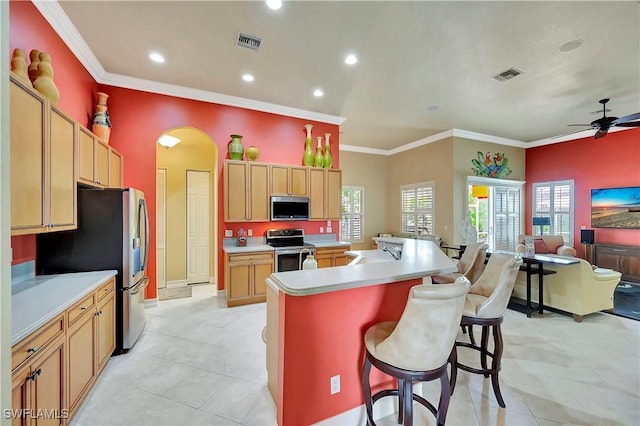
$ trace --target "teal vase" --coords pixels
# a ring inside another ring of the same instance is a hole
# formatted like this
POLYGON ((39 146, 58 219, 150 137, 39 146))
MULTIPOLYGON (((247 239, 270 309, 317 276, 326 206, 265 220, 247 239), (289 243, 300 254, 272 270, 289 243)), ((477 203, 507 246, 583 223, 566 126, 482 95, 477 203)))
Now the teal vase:
POLYGON ((331 154, 330 147, 329 139, 331 135, 330 133, 325 133, 325 145, 324 158, 323 167, 326 168, 331 168, 332 166, 332 158, 331 154))
POLYGON ((317 145, 316 152, 314 160, 314 166, 322 168, 324 163, 324 157, 322 151, 322 137, 318 136, 320 137, 317 137, 317 145))
POLYGON ((235 160, 242 160, 244 151, 244 148, 241 141, 243 137, 242 135, 231 135, 231 142, 228 147, 230 159, 235 160))

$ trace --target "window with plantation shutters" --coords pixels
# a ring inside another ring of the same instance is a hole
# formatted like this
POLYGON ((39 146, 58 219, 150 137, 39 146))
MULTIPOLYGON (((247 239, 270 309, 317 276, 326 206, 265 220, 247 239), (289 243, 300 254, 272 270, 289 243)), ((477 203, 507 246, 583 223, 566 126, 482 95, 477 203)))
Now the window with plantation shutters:
POLYGON ((532 213, 533 217, 549 217, 551 224, 548 226, 543 226, 542 233, 545 235, 562 235, 565 245, 573 246, 574 200, 574 183, 572 179, 565 181, 559 181, 533 184, 533 209, 532 213))
POLYGON ((509 187, 495 187, 492 192, 493 196, 493 216, 494 222, 493 249, 498 250, 511 250, 518 244, 518 240, 520 229, 520 189, 509 187))
POLYGON ((352 242, 363 242, 363 237, 364 188, 356 186, 343 186, 342 191, 341 224, 340 228, 341 240, 352 242))
POLYGON ((426 182, 415 184, 401 186, 401 231, 409 233, 415 236, 429 234, 434 234, 434 182, 426 182))

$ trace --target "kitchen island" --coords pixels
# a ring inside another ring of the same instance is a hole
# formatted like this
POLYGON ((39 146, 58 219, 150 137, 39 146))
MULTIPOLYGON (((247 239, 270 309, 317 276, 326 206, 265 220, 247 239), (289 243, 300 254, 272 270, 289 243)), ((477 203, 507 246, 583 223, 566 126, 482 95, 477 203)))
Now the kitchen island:
MULTIPOLYGON (((396 260, 391 254, 380 250, 353 251, 348 254, 356 258, 350 265, 332 268, 274 273, 267 280, 267 327, 266 332, 268 385, 277 407, 278 425, 311 424, 340 415, 339 422, 358 423, 364 410, 360 384, 360 373, 363 356, 363 335, 368 327, 380 321, 398 320, 403 312, 410 288, 429 280, 429 275, 453 272, 457 266, 431 241, 403 239, 400 259, 396 260), (331 378, 339 375, 339 391, 332 394, 331 378)), ((389 381, 381 374, 371 373, 373 386, 389 381)))

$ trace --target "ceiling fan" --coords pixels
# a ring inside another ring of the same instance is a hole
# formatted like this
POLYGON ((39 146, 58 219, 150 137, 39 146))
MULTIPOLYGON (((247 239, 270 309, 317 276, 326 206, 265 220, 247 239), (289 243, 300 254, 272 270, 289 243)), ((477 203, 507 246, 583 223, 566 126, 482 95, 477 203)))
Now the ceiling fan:
POLYGON ((611 127, 640 127, 640 121, 635 121, 640 119, 640 113, 631 114, 620 118, 616 117, 606 117, 606 104, 610 100, 607 98, 599 100, 599 103, 603 105, 602 109, 603 117, 593 121, 589 124, 571 124, 568 126, 589 126, 597 131, 594 135, 594 139, 598 139, 604 137, 608 132, 611 127))

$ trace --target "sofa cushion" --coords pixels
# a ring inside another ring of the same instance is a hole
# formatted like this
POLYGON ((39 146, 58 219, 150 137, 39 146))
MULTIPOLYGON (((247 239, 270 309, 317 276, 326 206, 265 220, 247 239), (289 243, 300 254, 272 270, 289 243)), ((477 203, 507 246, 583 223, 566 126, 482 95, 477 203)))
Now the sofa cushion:
POLYGON ((534 241, 534 249, 535 253, 540 254, 549 254, 549 252, 546 245, 544 240, 541 238, 535 238, 534 241))

